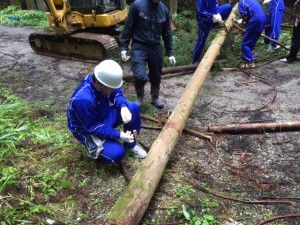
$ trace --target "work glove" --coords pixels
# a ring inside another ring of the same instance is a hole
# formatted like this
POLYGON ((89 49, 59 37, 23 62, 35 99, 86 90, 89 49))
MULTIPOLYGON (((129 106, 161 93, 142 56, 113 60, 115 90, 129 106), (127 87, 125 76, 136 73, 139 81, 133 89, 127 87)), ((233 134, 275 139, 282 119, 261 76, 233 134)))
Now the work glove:
POLYGON ((129 131, 125 132, 127 133, 123 132, 120 132, 120 139, 124 141, 125 142, 130 143, 134 142, 134 135, 129 131))
POLYGON ((222 18, 220 14, 214 14, 212 17, 213 23, 216 23, 223 22, 222 18))
POLYGON ((132 114, 131 113, 127 107, 122 107, 121 110, 121 115, 123 123, 126 124, 130 122, 132 118, 132 114))
POLYGON ((128 61, 130 58, 130 56, 127 56, 127 52, 128 51, 125 50, 121 51, 121 57, 124 62, 128 61))
POLYGON ((240 25, 242 24, 243 20, 244 19, 239 19, 235 21, 240 25))
POLYGON ((272 1, 270 0, 264 0, 262 4, 267 4, 272 1))
POLYGON ((169 61, 171 65, 175 65, 176 64, 176 60, 174 56, 170 56, 169 59, 169 61))

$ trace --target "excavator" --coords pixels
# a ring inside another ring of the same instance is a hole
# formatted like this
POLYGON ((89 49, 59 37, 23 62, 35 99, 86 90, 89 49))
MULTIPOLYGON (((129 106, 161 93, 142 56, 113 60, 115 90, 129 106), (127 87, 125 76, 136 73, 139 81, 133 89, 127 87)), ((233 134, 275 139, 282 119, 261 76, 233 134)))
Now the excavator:
POLYGON ((47 19, 51 30, 47 30, 35 33, 29 34, 29 41, 31 48, 38 54, 73 59, 81 59, 88 61, 99 62, 106 58, 110 57, 119 51, 120 26, 126 19, 128 14, 126 6, 126 0, 44 0, 45 4, 47 19))

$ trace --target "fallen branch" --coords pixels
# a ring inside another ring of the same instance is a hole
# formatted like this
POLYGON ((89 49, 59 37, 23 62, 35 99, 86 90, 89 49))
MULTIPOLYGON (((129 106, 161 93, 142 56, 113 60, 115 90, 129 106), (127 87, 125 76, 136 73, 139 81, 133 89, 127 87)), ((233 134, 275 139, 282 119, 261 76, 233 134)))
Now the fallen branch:
MULTIPOLYGON (((198 65, 197 64, 194 64, 190 65, 176 66, 165 68, 162 69, 162 79, 170 78, 176 76, 187 75, 185 74, 193 73, 196 69, 198 65)), ((133 79, 133 76, 131 71, 124 73, 123 78, 123 79, 128 81, 129 80, 133 79)))
POLYGON ((280 200, 255 200, 253 201, 240 199, 233 197, 215 193, 201 186, 196 180, 191 177, 190 176, 189 182, 192 182, 195 186, 197 188, 203 192, 211 195, 217 197, 225 199, 239 202, 249 204, 288 204, 292 205, 294 203, 290 201, 280 200))
POLYGON ((220 133, 236 134, 247 133, 260 133, 277 132, 296 131, 300 131, 300 121, 291 121, 289 122, 284 122, 264 123, 254 123, 234 124, 222 125, 208 126, 207 131, 207 132, 220 133))
MULTIPOLYGON (((189 128, 183 128, 183 131, 187 133, 195 136, 201 138, 208 139, 211 143, 212 141, 212 137, 208 135, 202 133, 189 128)), ((141 115, 142 118, 147 119, 151 121, 156 122, 159 124, 162 122, 164 123, 164 121, 161 121, 156 119, 149 116, 143 115, 141 115)), ((156 127, 150 126, 146 126, 144 125, 141 127, 151 129, 157 129, 155 130, 162 129, 161 127, 157 126, 156 127)))
POLYGON ((120 169, 125 178, 127 182, 130 182, 132 178, 132 177, 129 170, 128 170, 127 166, 124 161, 125 160, 121 160, 119 164, 120 169))
POLYGON ((300 217, 300 214, 285 214, 287 215, 276 216, 261 222, 260 222, 255 225, 261 225, 272 222, 273 221, 281 219, 292 218, 300 217))
POLYGON ((172 74, 167 74, 161 77, 161 79, 167 79, 171 78, 176 77, 187 75, 190 73, 192 73, 192 71, 188 72, 190 71, 182 71, 184 72, 180 72, 172 74))

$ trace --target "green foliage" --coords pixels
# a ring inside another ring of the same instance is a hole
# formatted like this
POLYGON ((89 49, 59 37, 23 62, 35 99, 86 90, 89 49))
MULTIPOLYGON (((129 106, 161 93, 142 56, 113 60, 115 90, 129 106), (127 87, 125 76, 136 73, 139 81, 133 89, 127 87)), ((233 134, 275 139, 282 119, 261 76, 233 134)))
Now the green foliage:
POLYGON ((43 28, 47 28, 49 27, 45 12, 40 11, 36 10, 22 10, 18 8, 20 7, 14 6, 8 6, 8 7, 2 10, 0 10, 0 24, 15 25, 29 26, 33 26, 43 28))
POLYGON ((192 195, 195 191, 192 185, 186 185, 178 184, 176 188, 176 196, 179 198, 183 198, 181 197, 188 198, 192 196, 192 195))
MULTIPOLYGON (((192 63, 192 58, 195 42, 197 38, 197 31, 196 18, 194 13, 190 11, 184 11, 181 13, 173 15, 173 20, 176 27, 176 29, 173 33, 173 42, 174 56, 176 57, 176 61, 177 65, 187 65, 192 63)), ((167 59, 165 59, 164 65, 169 66, 167 59)))
POLYGON ((72 188, 74 185, 66 179, 68 174, 66 169, 62 169, 58 170, 59 171, 55 173, 51 173, 49 169, 46 169, 46 171, 41 172, 34 176, 34 177, 37 181, 38 186, 37 184, 36 186, 41 188, 42 189, 44 194, 48 196, 54 196, 57 194, 57 190, 59 190, 67 188, 72 188))
POLYGON ((16 177, 17 177, 18 172, 17 168, 11 167, 3 167, 1 168, 0 169, 0 192, 7 186, 9 186, 17 183, 16 177))
POLYGON ((184 217, 185 218, 181 221, 186 225, 212 225, 217 223, 216 219, 211 215, 206 212, 203 212, 201 216, 196 216, 196 214, 195 210, 189 210, 184 206, 186 205, 182 205, 182 209, 180 212, 184 217))
POLYGON ((52 120, 46 116, 38 116, 39 112, 44 110, 37 104, 31 104, 12 95, 8 90, 1 88, 0 93, 0 154, 1 158, 0 169, 0 216, 1 224, 26 224, 30 223, 39 224, 45 224, 43 221, 44 216, 48 216, 50 221, 53 216, 61 218, 58 220, 71 225, 78 215, 85 217, 84 213, 81 213, 79 209, 75 209, 74 199, 68 198, 58 204, 50 201, 59 196, 63 196, 61 192, 65 190, 73 190, 76 186, 69 178, 69 169, 62 164, 66 161, 66 157, 71 158, 66 151, 70 145, 67 132, 62 132, 65 128, 65 119, 58 117, 52 120), (54 149, 63 154, 56 159, 54 149), (59 162, 56 167, 55 161, 59 162))
POLYGON ((24 101, 22 101, 15 97, 10 95, 10 93, 5 90, 1 89, 0 102, 0 162, 2 161, 3 157, 7 154, 15 152, 15 146, 16 142, 24 140, 28 133, 31 127, 31 123, 26 118, 30 113, 31 111, 24 101))

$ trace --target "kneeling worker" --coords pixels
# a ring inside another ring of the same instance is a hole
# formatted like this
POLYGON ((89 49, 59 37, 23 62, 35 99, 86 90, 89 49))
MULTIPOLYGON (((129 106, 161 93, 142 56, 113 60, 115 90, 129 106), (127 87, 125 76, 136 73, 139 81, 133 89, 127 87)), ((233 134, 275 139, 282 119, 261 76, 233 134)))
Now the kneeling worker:
POLYGON ((76 89, 71 98, 69 103, 69 107, 67 112, 68 124, 68 128, 79 142, 85 145, 89 156, 94 159, 100 159, 112 164, 119 163, 123 158, 125 154, 125 148, 131 150, 137 158, 145 158, 147 155, 146 151, 140 146, 136 144, 133 133, 135 129, 139 135, 141 127, 141 121, 139 107, 137 104, 127 101, 123 93, 121 88, 123 81, 123 72, 119 64, 112 60, 105 60, 96 66, 93 73, 88 75, 76 89), (124 132, 114 129, 124 123, 124 132))

